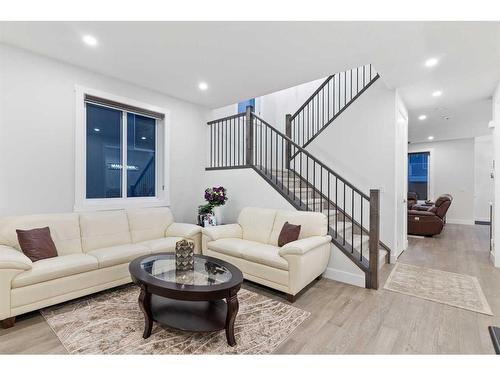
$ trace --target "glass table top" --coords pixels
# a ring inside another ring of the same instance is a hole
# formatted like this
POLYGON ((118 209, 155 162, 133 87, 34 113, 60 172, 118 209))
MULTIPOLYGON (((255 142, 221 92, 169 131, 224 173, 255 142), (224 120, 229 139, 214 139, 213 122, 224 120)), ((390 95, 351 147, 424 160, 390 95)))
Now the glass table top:
POLYGON ((141 268, 152 276, 163 281, 186 285, 201 286, 209 286, 222 284, 231 280, 233 274, 226 267, 209 260, 195 256, 194 263, 194 270, 182 271, 176 270, 175 261, 175 255, 156 258, 146 258, 141 263, 141 268))

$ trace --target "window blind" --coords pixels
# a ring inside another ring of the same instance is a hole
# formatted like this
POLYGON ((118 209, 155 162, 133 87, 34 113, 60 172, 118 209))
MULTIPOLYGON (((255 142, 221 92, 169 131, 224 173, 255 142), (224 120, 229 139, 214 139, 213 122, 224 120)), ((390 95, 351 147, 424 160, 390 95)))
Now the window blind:
POLYGON ((94 96, 93 95, 85 94, 85 102, 110 107, 124 111, 128 112, 132 112, 137 114, 146 116, 161 120, 164 120, 164 114, 157 112, 138 107, 133 106, 107 99, 94 96))

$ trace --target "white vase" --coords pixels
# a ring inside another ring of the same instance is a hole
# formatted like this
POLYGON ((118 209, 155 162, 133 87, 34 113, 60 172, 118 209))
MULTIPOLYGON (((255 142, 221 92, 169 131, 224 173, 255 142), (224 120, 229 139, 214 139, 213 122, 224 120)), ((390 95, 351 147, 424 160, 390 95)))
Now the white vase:
POLYGON ((214 215, 216 218, 217 225, 219 225, 223 224, 223 210, 222 206, 217 206, 213 208, 213 211, 214 215))

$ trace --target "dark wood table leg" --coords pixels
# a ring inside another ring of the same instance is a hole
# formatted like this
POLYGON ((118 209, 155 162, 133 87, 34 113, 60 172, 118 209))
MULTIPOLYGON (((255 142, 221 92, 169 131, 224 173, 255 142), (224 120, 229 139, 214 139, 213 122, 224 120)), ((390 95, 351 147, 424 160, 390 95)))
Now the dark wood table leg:
POLYGON ((3 320, 0 321, 1 325, 2 328, 6 329, 10 328, 14 326, 16 317, 15 316, 13 317, 7 318, 3 320))
POLYGON ((230 346, 236 346, 236 340, 234 334, 234 324, 239 308, 239 303, 237 298, 237 294, 234 294, 226 299, 227 305, 227 312, 225 328, 226 335, 227 341, 230 346))
POLYGON ((145 326, 143 336, 144 339, 148 338, 151 334, 153 322, 151 310, 151 294, 147 292, 146 288, 143 286, 141 286, 141 290, 138 301, 139 301, 139 305, 141 309, 144 314, 145 322, 145 326))

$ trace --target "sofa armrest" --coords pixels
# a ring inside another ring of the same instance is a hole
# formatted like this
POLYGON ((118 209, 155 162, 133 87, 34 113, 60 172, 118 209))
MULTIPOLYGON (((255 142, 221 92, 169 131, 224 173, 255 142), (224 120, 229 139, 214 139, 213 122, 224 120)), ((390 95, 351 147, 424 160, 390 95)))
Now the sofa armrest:
POLYGON ((190 238, 196 235, 201 233, 201 227, 193 224, 181 223, 172 223, 167 229, 164 236, 171 237, 177 237, 190 238))
POLYGON ((424 206, 416 204, 411 207, 411 210, 419 211, 423 212, 428 211, 433 207, 431 206, 424 206))
POLYGON ((436 216, 435 213, 428 211, 410 210, 408 211, 408 215, 417 216, 436 216))
POLYGON ((314 249, 331 241, 331 235, 327 235, 325 236, 314 236, 294 241, 287 244, 282 247, 279 251, 280 256, 291 255, 302 255, 314 249))
POLYGON ((203 228, 202 232, 204 236, 206 236, 209 241, 214 241, 218 239, 225 238, 242 238, 242 227, 238 224, 227 224, 225 225, 221 225, 210 227, 203 228))
POLYGON ((21 252, 8 246, 0 245, 0 269, 6 269, 23 270, 23 271, 32 269, 32 261, 25 255, 21 252))

